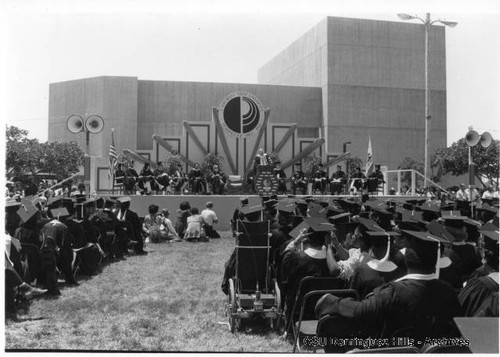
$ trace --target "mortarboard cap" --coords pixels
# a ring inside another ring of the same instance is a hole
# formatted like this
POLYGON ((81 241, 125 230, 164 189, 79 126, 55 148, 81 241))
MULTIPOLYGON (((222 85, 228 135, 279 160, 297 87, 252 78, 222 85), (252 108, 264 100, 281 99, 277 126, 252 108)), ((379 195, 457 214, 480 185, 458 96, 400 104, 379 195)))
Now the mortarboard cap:
POLYGON ((479 232, 483 235, 484 239, 484 247, 486 250, 493 251, 498 251, 499 247, 499 232, 498 230, 494 231, 483 231, 483 230, 479 232))
POLYGON ((97 207, 97 200, 91 199, 84 202, 77 204, 76 207, 77 219, 83 219, 88 217, 96 211, 97 207))
POLYGON ((387 245, 385 256, 381 260, 376 259, 372 259, 366 264, 371 268, 377 271, 384 272, 389 272, 393 271, 397 269, 397 265, 393 262, 389 260, 390 253, 391 247, 391 237, 395 236, 399 236, 400 234, 396 232, 384 232, 366 231, 373 245, 381 246, 382 245, 387 245))
POLYGON ((28 199, 24 199, 20 204, 20 208, 17 210, 17 214, 20 218, 23 223, 27 222, 28 221, 35 216, 38 211, 38 209, 33 205, 32 201, 28 199))
POLYGON ((310 202, 308 205, 307 213, 308 213, 310 217, 326 217, 327 211, 323 206, 316 202, 310 202))
POLYGON ((367 231, 385 231, 374 221, 366 218, 360 217, 355 218, 355 220, 361 225, 366 228, 367 231))
POLYGON ((416 239, 417 243, 417 244, 423 242, 436 243, 434 244, 441 243, 450 243, 450 241, 446 238, 435 235, 428 232, 419 232, 406 230, 402 230, 402 232, 412 238, 416 239))
POLYGON ((498 231, 499 228, 495 225, 492 223, 486 223, 482 225, 481 230, 484 231, 498 231))
POLYGON ((335 224, 346 223, 350 222, 351 216, 351 214, 347 212, 345 213, 343 213, 328 217, 329 220, 335 224))
POLYGON ((315 232, 327 232, 335 230, 335 226, 327 220, 325 218, 319 217, 306 217, 305 219, 304 217, 304 222, 308 225, 311 230, 315 232))
POLYGON ((253 206, 245 206, 240 208, 240 211, 244 218, 246 218, 253 221, 258 220, 261 216, 261 212, 262 212, 264 208, 260 205, 255 205, 253 206))
POLYGON ((427 229, 432 236, 440 237, 444 239, 450 243, 454 242, 455 240, 452 234, 448 232, 442 223, 441 223, 437 220, 433 220, 427 225, 427 229))
POLYGON ((7 197, 5 201, 5 205, 6 209, 15 209, 17 206, 18 208, 21 204, 22 203, 18 201, 13 198, 9 197, 7 197), (15 207, 13 208, 11 207, 15 207))
POLYGON ((284 200, 281 201, 280 200, 276 206, 276 209, 282 213, 287 214, 291 214, 295 213, 295 203, 284 200))
POLYGON ((51 209, 50 212, 50 213, 53 218, 57 218, 57 219, 69 216, 69 212, 68 212, 67 208, 64 207, 60 208, 51 209))
POLYGON ((249 202, 248 197, 241 197, 240 199, 240 203, 243 204, 248 204, 249 202))
POLYGON ((454 227, 459 228, 463 227, 464 223, 464 220, 468 218, 465 216, 461 216, 459 211, 442 211, 441 214, 441 219, 444 223, 445 225, 454 227))
POLYGON ((62 201, 64 196, 60 195, 61 196, 55 196, 48 200, 47 205, 50 208, 56 208, 61 206, 62 205, 62 201))
POLYGON ((296 238, 299 236, 300 232, 304 229, 308 229, 309 227, 309 225, 304 221, 303 221, 300 223, 293 229, 289 232, 289 236, 290 236, 295 239, 296 238))
POLYGON ((121 196, 123 197, 119 197, 118 196, 117 201, 121 203, 131 202, 131 198, 128 196, 121 196))

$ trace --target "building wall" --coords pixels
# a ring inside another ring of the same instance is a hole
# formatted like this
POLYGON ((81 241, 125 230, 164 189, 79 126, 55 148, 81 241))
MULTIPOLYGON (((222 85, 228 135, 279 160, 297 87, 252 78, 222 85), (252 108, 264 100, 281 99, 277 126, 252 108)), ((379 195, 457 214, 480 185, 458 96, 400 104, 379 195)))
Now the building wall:
MULTIPOLYGON (((191 135, 187 134, 183 124, 187 121, 200 140, 206 151, 215 151, 225 157, 220 138, 216 141, 216 130, 212 118, 212 107, 219 107, 223 99, 230 94, 237 91, 247 91, 259 98, 265 108, 271 108, 267 130, 258 146, 270 152, 284 134, 290 125, 296 123, 298 128, 295 134, 280 152, 280 159, 287 161, 299 152, 302 139, 315 139, 319 137, 322 124, 322 90, 316 87, 309 87, 245 84, 156 81, 145 81, 132 77, 100 77, 50 84, 49 115, 49 141, 77 141, 85 151, 85 133, 73 134, 67 130, 67 120, 73 113, 85 117, 90 114, 98 114, 104 118, 105 124, 103 132, 90 136, 89 150, 92 157, 92 191, 112 188, 108 175, 108 153, 111 140, 111 128, 115 128, 114 137, 117 150, 130 149, 153 161, 165 160, 168 153, 152 140, 152 134, 159 134, 193 162, 201 162, 204 157, 203 151, 197 147, 191 135)), ((251 152, 256 143, 256 135, 245 139, 238 139, 226 134, 228 143, 238 174, 243 174, 250 159, 251 152)), ((227 158, 223 165, 224 172, 230 174, 227 158)), ((142 164, 136 162, 136 170, 140 171, 142 164)))
MULTIPOLYGON (((424 27, 417 24, 329 17, 318 24, 261 68, 258 77, 259 83, 297 85, 309 85, 310 78, 305 78, 301 67, 310 61, 311 54, 326 50, 326 64, 316 68, 325 72, 313 78, 327 78, 322 84, 325 107, 323 111, 328 152, 341 152, 343 142, 352 141, 347 150, 362 158, 366 156, 369 134, 371 135, 375 161, 393 170, 406 156, 423 161, 424 145, 424 27), (312 42, 316 50, 300 51, 305 43, 311 44, 312 35, 317 38, 326 38, 326 44, 322 41, 312 42)), ((446 91, 445 36, 443 27, 433 26, 430 32, 430 53, 431 125, 431 151, 446 144, 446 91)))
POLYGON ((99 133, 89 135, 89 151, 91 158, 92 171, 91 184, 91 192, 95 192, 98 179, 103 180, 107 175, 109 145, 111 141, 111 129, 115 127, 115 146, 122 147, 126 144, 136 148, 137 118, 137 77, 97 77, 50 84, 49 91, 49 141, 69 142, 74 141, 78 143, 83 150, 87 153, 85 133, 73 134, 67 130, 67 121, 70 116, 76 114, 85 118, 91 114, 100 115, 104 120, 104 129, 99 133))
POLYGON ((165 81, 147 81, 139 80, 138 115, 137 119, 140 124, 137 131, 137 149, 142 150, 149 150, 153 148, 152 135, 179 136, 183 135, 183 121, 196 122, 212 122, 212 107, 218 107, 226 96, 237 91, 247 91, 259 98, 265 108, 270 108, 271 112, 269 122, 276 123, 296 123, 303 128, 312 128, 320 126, 322 117, 321 106, 321 90, 317 88, 307 88, 286 86, 226 83, 181 82, 165 81))

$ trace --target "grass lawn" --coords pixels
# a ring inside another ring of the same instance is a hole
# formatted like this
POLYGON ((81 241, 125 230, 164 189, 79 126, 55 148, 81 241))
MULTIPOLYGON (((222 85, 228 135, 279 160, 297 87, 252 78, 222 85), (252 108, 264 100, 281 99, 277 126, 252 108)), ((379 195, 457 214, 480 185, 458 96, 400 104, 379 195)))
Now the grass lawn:
POLYGON ((6 349, 24 349, 33 350, 46 349, 69 350, 134 351, 187 351, 274 352, 291 352, 292 347, 266 325, 263 321, 247 322, 240 333, 231 334, 224 313, 225 297, 220 288, 225 263, 235 244, 227 232, 220 238, 207 243, 176 243, 148 244, 146 248, 150 254, 146 256, 130 256, 125 260, 105 266, 100 274, 89 279, 81 279, 79 287, 62 287, 62 296, 55 298, 42 297, 33 301, 27 314, 21 316, 25 321, 20 322, 6 321, 6 349))

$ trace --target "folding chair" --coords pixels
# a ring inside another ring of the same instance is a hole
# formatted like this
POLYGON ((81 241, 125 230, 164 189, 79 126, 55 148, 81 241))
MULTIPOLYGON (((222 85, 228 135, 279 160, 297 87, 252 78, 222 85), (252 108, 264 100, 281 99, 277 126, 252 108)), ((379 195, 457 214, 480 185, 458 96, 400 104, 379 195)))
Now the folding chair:
MULTIPOLYGON (((304 295, 310 291, 331 290, 335 290, 342 289, 346 286, 346 282, 342 279, 334 277, 324 277, 308 276, 301 279, 298 285, 292 305, 285 307, 287 321, 286 322, 287 331, 290 331, 294 323, 298 318, 300 309, 300 305, 304 295)), ((313 310, 312 313, 307 314, 307 316, 314 316, 313 310)))
POLYGON ((242 192, 243 184, 243 177, 240 175, 230 175, 228 176, 227 187, 227 194, 240 193, 242 192))
POLYGON ((280 291, 277 282, 273 278, 269 263, 270 255, 270 221, 254 222, 244 222, 237 220, 235 272, 235 277, 229 280, 230 291, 228 295, 227 312, 231 333, 238 329, 242 318, 251 318, 258 315, 269 319, 272 328, 278 328, 281 315, 280 307, 281 303, 280 291))

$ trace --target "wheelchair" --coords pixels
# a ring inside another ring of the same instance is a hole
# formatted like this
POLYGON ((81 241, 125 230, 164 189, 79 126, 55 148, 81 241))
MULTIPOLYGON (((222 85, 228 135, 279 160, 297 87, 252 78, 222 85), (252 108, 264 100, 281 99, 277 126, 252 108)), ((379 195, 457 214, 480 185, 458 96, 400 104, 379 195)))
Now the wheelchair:
POLYGON ((282 314, 281 307, 281 293, 270 265, 271 254, 270 235, 270 221, 252 222, 243 222, 239 219, 236 223, 237 231, 235 241, 235 276, 229 279, 229 292, 226 305, 226 312, 229 322, 230 331, 234 333, 240 329, 242 319, 252 319, 259 316, 266 319, 269 323, 271 328, 279 331, 282 314))

